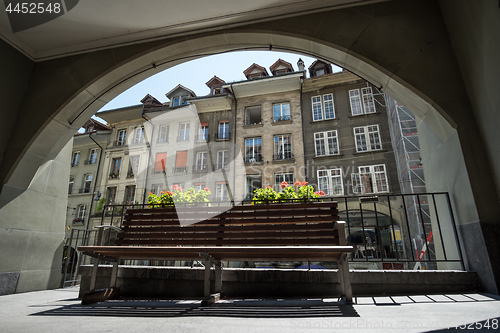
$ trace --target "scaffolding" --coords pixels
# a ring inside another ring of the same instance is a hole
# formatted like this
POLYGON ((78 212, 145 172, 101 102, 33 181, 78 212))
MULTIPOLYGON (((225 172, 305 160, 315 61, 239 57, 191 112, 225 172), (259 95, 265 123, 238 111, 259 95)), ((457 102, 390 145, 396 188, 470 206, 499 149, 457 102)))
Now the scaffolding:
MULTIPOLYGON (((423 167, 420 154, 420 148, 417 131, 417 125, 414 114, 389 96, 385 95, 385 99, 388 115, 389 126, 391 134, 391 139, 396 161, 401 192, 404 194, 413 194, 426 193, 426 187, 423 167)), ((407 198, 412 202, 407 202, 406 206, 408 210, 408 223, 409 233, 413 235, 412 240, 415 249, 419 249, 416 254, 418 258, 425 252, 429 251, 428 255, 434 255, 434 243, 432 239, 426 235, 432 235, 431 215, 429 209, 429 197, 426 195, 418 195, 407 198)), ((422 267, 418 263, 416 266, 422 267)))

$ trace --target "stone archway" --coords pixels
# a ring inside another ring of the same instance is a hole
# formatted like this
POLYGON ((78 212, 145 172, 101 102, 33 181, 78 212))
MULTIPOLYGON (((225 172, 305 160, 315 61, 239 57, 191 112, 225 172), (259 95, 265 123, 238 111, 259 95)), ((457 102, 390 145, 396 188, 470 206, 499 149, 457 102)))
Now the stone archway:
MULTIPOLYGON (((417 6, 404 3, 379 4, 320 13, 294 17, 237 28, 110 49, 27 65, 32 67, 24 96, 20 104, 2 163, 0 174, 3 186, 0 198, 0 214, 3 230, 21 230, 17 221, 27 219, 22 203, 29 198, 31 211, 46 210, 51 200, 39 197, 52 188, 62 200, 65 187, 52 186, 53 170, 64 166, 64 157, 59 154, 76 130, 101 107, 118 94, 145 78, 171 66, 205 55, 242 49, 271 49, 302 53, 335 63, 368 80, 412 110, 422 121, 418 128, 424 135, 422 159, 427 170, 431 172, 433 190, 445 190, 451 193, 459 220, 465 230, 471 226, 479 231, 469 240, 473 247, 479 242, 483 253, 470 253, 470 269, 482 270, 490 291, 497 292, 492 265, 487 258, 475 264, 477 257, 488 257, 488 251, 478 225, 483 220, 492 221, 498 218, 498 198, 491 173, 484 173, 484 166, 489 165, 487 156, 478 152, 484 149, 439 7, 434 1, 426 1, 417 6), (44 178, 43 186, 38 180, 44 178)), ((22 236, 21 247, 31 248, 30 238, 39 237, 39 244, 47 244, 63 237, 56 229, 65 222, 41 214, 25 225, 28 230, 43 230, 22 236)), ((11 271, 26 272, 26 280, 36 270, 34 265, 23 267, 11 265, 11 271)), ((46 261, 39 270, 53 271, 55 267, 46 261)), ((60 250, 60 246, 47 246, 43 251, 53 253, 60 250)), ((6 253, 16 253, 18 246, 14 245, 6 253)), ((20 291, 37 288, 25 286, 20 291)), ((31 254, 25 253, 21 261, 31 254)))

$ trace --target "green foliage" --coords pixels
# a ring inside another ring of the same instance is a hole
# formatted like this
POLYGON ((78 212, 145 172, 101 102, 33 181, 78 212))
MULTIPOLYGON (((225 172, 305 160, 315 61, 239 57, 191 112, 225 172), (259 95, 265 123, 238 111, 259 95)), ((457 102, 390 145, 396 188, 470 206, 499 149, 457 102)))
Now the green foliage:
POLYGON ((307 184, 307 182, 302 182, 296 181, 293 186, 289 185, 285 180, 281 184, 282 191, 277 192, 268 185, 264 190, 263 188, 255 190, 252 204, 272 203, 279 202, 282 200, 299 199, 305 199, 303 198, 311 199, 318 198, 326 194, 323 191, 315 192, 313 186, 307 184))
POLYGON ((172 187, 172 191, 161 192, 159 196, 150 192, 148 198, 149 208, 161 207, 172 206, 177 203, 182 204, 189 204, 198 203, 209 202, 208 197, 210 194, 210 190, 207 188, 200 190, 197 193, 192 187, 185 191, 181 188, 175 185, 172 187))

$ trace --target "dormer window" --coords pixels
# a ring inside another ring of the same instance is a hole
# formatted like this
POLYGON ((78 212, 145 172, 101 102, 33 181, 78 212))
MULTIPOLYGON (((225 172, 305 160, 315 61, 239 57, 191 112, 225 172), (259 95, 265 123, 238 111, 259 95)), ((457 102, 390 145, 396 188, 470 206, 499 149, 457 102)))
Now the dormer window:
POLYGON ((325 69, 323 68, 319 69, 317 69, 316 72, 316 76, 320 76, 325 74, 325 69))

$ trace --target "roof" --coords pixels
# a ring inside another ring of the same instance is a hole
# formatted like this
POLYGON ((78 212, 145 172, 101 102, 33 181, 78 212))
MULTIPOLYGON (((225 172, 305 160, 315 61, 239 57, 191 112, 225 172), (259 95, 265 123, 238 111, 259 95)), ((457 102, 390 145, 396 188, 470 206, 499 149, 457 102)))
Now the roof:
POLYGON ((151 105, 164 105, 156 99, 156 98, 149 94, 147 94, 142 100, 141 98, 141 103, 151 105))
POLYGON ((272 72, 273 72, 281 66, 283 66, 289 69, 290 72, 293 72, 293 66, 291 65, 292 64, 281 59, 278 59, 274 64, 270 66, 271 73, 272 72))
POLYGON ((207 82, 206 83, 207 86, 211 88, 214 87, 219 87, 226 83, 225 82, 225 81, 216 76, 215 76, 212 78, 207 82))
POLYGON ((179 90, 183 90, 189 93, 192 97, 196 97, 196 94, 191 90, 180 84, 179 84, 170 91, 165 94, 165 96, 169 98, 174 95, 175 92, 179 90))
POLYGON ((269 76, 269 75, 266 69, 263 67, 255 63, 254 63, 244 71, 243 72, 247 77, 254 72, 257 71, 265 74, 265 76, 269 76))

